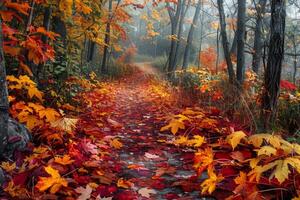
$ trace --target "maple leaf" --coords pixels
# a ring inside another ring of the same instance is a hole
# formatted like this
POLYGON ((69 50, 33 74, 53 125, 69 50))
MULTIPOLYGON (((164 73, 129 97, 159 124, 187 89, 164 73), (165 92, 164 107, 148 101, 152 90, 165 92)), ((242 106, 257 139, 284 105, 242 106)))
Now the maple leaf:
POLYGON ((171 129, 171 131, 174 135, 175 134, 177 133, 179 129, 185 129, 184 121, 190 121, 190 119, 184 115, 180 114, 176 115, 174 115, 170 122, 169 123, 169 124, 161 128, 160 131, 165 131, 169 129, 171 129))
POLYGON ((197 147, 203 146, 201 145, 205 142, 205 138, 201 136, 197 135, 193 136, 193 139, 188 141, 188 145, 198 148, 197 147))
POLYGON ((179 138, 174 141, 174 144, 177 145, 183 145, 187 144, 188 140, 189 139, 185 136, 179 136, 179 138))
POLYGON ((161 128, 160 131, 165 131, 169 129, 171 129, 171 131, 174 135, 175 134, 177 133, 179 129, 185 129, 185 127, 184 123, 178 120, 171 120, 169 124, 161 128))
POLYGON ((7 172, 9 172, 7 173, 14 171, 12 170, 16 169, 16 163, 15 162, 11 164, 8 162, 2 162, 0 166, 2 167, 0 168, 2 168, 7 172))
POLYGON ((56 120, 60 115, 55 109, 51 108, 46 108, 44 109, 39 111, 39 115, 41 119, 44 118, 45 118, 47 122, 52 122, 56 121, 56 120))
POLYGON ((212 167, 209 167, 208 170, 208 176, 210 177, 201 183, 202 190, 201 193, 204 194, 208 192, 210 194, 216 189, 216 185, 224 179, 221 175, 219 175, 217 176, 214 171, 212 167))
POLYGON ((268 134, 256 134, 249 137, 248 138, 248 142, 253 145, 253 146, 258 148, 259 147, 261 146, 264 140, 272 145, 273 147, 278 148, 280 147, 282 140, 279 136, 268 134))
POLYGON ((40 101, 43 101, 43 93, 40 91, 34 86, 30 86, 27 88, 28 92, 28 96, 31 98, 35 97, 33 96, 37 97, 40 101))
POLYGON ((112 140, 111 139, 110 145, 115 148, 118 149, 122 148, 123 144, 116 138, 112 140))
POLYGON ((90 153, 94 155, 97 154, 98 154, 98 148, 97 146, 93 144, 89 141, 86 139, 84 139, 81 143, 81 145, 83 149, 86 153, 90 153))
POLYGON ((28 198, 29 197, 25 194, 28 194, 28 191, 24 188, 19 185, 15 185, 13 180, 12 179, 4 189, 5 192, 9 193, 12 197, 16 197, 24 199, 28 198))
POLYGON ((50 188, 50 192, 51 194, 55 194, 62 186, 66 188, 68 184, 67 180, 61 177, 58 171, 50 166, 47 167, 45 167, 45 171, 51 176, 49 177, 39 177, 39 180, 36 186, 37 189, 42 192, 45 191, 50 188))
POLYGON ((245 172, 241 171, 240 172, 239 176, 234 179, 234 181, 238 186, 234 189, 234 193, 238 193, 244 189, 246 185, 247 181, 247 174, 245 172))
POLYGON ((238 132, 233 132, 233 133, 227 136, 226 140, 232 147, 234 151, 235 148, 240 142, 242 138, 246 137, 246 134, 242 131, 236 131, 238 132))
POLYGON ((129 181, 127 181, 122 178, 120 178, 117 183, 117 186, 120 187, 127 189, 132 187, 133 185, 133 183, 129 181))
POLYGON ((194 167, 197 168, 211 166, 212 162, 213 164, 214 158, 214 154, 211 148, 207 148, 203 151, 204 150, 199 150, 195 155, 194 161, 195 161, 194 167))
POLYGON ((263 155, 269 156, 274 155, 276 155, 277 150, 274 148, 270 146, 265 146, 261 147, 259 150, 255 150, 258 152, 257 153, 258 156, 263 155))
POLYGON ((151 159, 156 159, 160 157, 154 154, 151 154, 146 152, 145 155, 145 157, 151 159))
POLYGON ((151 194, 156 194, 156 191, 152 189, 146 188, 142 188, 138 190, 138 193, 143 197, 150 198, 151 194))
POLYGON ((64 155, 63 157, 59 156, 55 156, 54 158, 54 162, 55 162, 62 165, 68 165, 73 163, 75 161, 70 159, 72 158, 68 155, 64 155))
POLYGON ((86 188, 80 187, 76 188, 75 191, 81 195, 76 199, 79 200, 87 200, 91 198, 91 194, 93 189, 88 185, 86 185, 86 188))
POLYGON ((77 121, 78 123, 78 119, 69 118, 65 117, 64 117, 62 118, 61 118, 55 121, 51 122, 51 127, 60 129, 66 131, 67 133, 71 133, 76 127, 77 121))

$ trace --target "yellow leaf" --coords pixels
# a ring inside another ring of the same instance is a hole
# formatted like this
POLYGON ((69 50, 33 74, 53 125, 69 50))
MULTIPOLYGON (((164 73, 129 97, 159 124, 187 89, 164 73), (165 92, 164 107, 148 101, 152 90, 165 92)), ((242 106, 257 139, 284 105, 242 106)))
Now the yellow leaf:
POLYGON ((68 165, 73 163, 75 161, 70 159, 72 158, 68 155, 64 155, 63 157, 59 156, 55 156, 54 161, 55 162, 62 165, 68 165))
POLYGON ((290 165, 295 169, 296 169, 297 172, 300 173, 300 157, 289 157, 285 159, 285 162, 290 165))
POLYGON ((179 129, 185 129, 185 126, 183 121, 187 120, 189 119, 182 115, 176 115, 179 116, 179 119, 177 119, 175 118, 170 121, 169 124, 161 128, 160 131, 165 131, 169 129, 171 129, 171 131, 174 135, 175 134, 177 133, 179 129))
POLYGON ((226 141, 231 145, 234 150, 235 148, 240 142, 242 138, 246 137, 246 134, 242 131, 238 131, 236 132, 235 132, 227 136, 226 141))
POLYGON ((271 177, 272 179, 275 174, 275 178, 279 181, 280 184, 284 182, 287 178, 288 180, 288 176, 290 172, 288 165, 289 164, 285 161, 281 160, 277 160, 276 163, 277 164, 275 170, 270 176, 270 179, 271 177))
POLYGON ((194 159, 195 163, 194 166, 196 169, 202 167, 204 167, 212 165, 212 164, 214 160, 214 154, 212 149, 211 148, 207 148, 204 150, 199 150, 199 152, 195 153, 195 157, 194 159))
POLYGON ((117 185, 119 187, 121 187, 127 189, 132 187, 133 185, 133 183, 129 181, 127 181, 122 178, 120 178, 119 180, 118 178, 117 185))
POLYGON ((2 162, 1 164, 1 168, 3 168, 7 173, 8 171, 8 173, 13 171, 16 167, 16 163, 15 162, 11 164, 8 162, 2 162))
POLYGON ((261 147, 258 151, 257 149, 257 154, 258 156, 263 155, 269 156, 274 155, 276 155, 277 150, 274 148, 270 146, 265 146, 261 147))
POLYGON ((51 122, 51 127, 66 131, 67 133, 71 133, 76 127, 76 125, 78 121, 78 119, 74 119, 65 117, 62 118, 55 121, 51 122))
POLYGON ((67 187, 68 183, 66 179, 62 178, 59 173, 58 170, 53 169, 51 166, 47 166, 49 167, 45 167, 45 171, 50 175, 52 176, 48 177, 40 177, 38 183, 37 182, 36 187, 39 191, 43 192, 50 188, 50 193, 53 194, 55 194, 63 185, 63 187, 67 187))
POLYGON ((119 149, 124 145, 116 138, 114 139, 110 142, 110 144, 111 146, 117 149, 119 149))
POLYGON ((179 136, 179 138, 177 138, 174 142, 174 144, 179 145, 183 145, 187 144, 188 138, 185 136, 179 136))
POLYGON ((36 87, 30 86, 27 88, 29 97, 32 98, 35 96, 36 97, 41 101, 43 101, 43 93, 39 91, 36 87))
POLYGON ((208 176, 210 177, 201 183, 202 190, 201 193, 204 194, 208 192, 210 194, 216 189, 216 185, 224 179, 221 175, 219 175, 217 176, 214 171, 213 168, 208 168, 208 176))
POLYGON ((39 115, 41 119, 44 118, 45 118, 47 122, 54 122, 60 115, 55 109, 51 108, 46 108, 44 109, 39 111, 39 115))
POLYGON ((188 143, 189 145, 194 147, 198 147, 203 146, 201 145, 205 142, 205 138, 201 136, 197 135, 196 136, 195 134, 194 139, 188 141, 188 143))
POLYGON ((276 161, 274 162, 272 162, 267 164, 263 166, 255 166, 248 174, 249 178, 250 176, 249 180, 252 181, 255 179, 258 182, 259 181, 262 174, 263 173, 267 171, 277 165, 276 161))

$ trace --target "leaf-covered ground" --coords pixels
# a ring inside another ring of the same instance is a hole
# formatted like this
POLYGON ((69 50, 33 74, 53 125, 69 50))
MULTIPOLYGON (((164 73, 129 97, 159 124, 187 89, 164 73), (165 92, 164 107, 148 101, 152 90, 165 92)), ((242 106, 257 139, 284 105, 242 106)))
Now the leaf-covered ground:
POLYGON ((220 111, 215 108, 183 107, 176 103, 175 88, 170 87, 152 74, 158 73, 146 63, 137 65, 138 70, 132 75, 116 81, 106 82, 99 82, 91 77, 95 84, 85 80, 81 80, 81 85, 94 85, 89 89, 82 92, 75 99, 83 106, 73 109, 68 115, 64 115, 53 123, 54 114, 58 112, 43 107, 32 103, 28 106, 18 103, 14 105, 15 110, 21 109, 25 114, 14 112, 15 118, 27 119, 27 123, 34 118, 33 111, 38 112, 40 118, 50 122, 43 125, 43 129, 32 128, 32 133, 36 141, 42 142, 40 146, 30 144, 25 151, 14 153, 16 161, 10 160, 1 163, 1 167, 5 170, 6 182, 3 187, 5 191, 0 195, 5 199, 75 199, 83 200, 92 199, 116 199, 123 200, 146 199, 179 199, 183 200, 192 199, 214 199, 256 199, 273 198, 284 193, 285 197, 292 198, 296 193, 300 184, 298 177, 300 170, 300 145, 286 141, 278 135, 264 134, 252 135, 244 131, 225 117, 220 116, 220 111))

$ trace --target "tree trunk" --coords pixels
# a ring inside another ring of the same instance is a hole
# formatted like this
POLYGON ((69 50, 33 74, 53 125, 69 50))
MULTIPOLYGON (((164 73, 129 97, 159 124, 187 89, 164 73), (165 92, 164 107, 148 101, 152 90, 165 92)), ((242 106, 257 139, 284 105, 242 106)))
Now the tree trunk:
MULTIPOLYGON (((176 35, 178 26, 178 23, 182 7, 182 2, 183 1, 179 0, 178 1, 175 14, 168 8, 168 12, 170 18, 171 24, 171 34, 172 36, 176 35)), ((174 71, 176 67, 175 62, 176 42, 174 39, 173 39, 171 39, 171 41, 168 64, 168 72, 172 72, 174 71)), ((170 6, 168 2, 167 5, 168 7, 170 6)), ((171 73, 169 73, 169 76, 171 76, 171 73)))
POLYGON ((238 86, 242 86, 244 81, 245 67, 245 55, 244 51, 245 41, 245 25, 246 19, 245 21, 246 15, 246 0, 238 0, 238 8, 237 27, 237 72, 237 80, 238 86))
POLYGON ((285 0, 271 0, 271 14, 270 35, 269 48, 267 66, 264 77, 264 89, 262 99, 262 110, 264 122, 264 128, 269 129, 271 124, 273 123, 276 118, 277 105, 280 88, 281 72, 282 67, 282 63, 284 56, 284 44, 285 22, 285 18, 286 14, 285 9, 285 0))
POLYGON ((252 64, 252 68, 255 73, 258 73, 259 71, 262 55, 262 45, 263 47, 262 40, 262 32, 263 16, 265 12, 266 0, 260 0, 258 5, 256 9, 257 11, 257 16, 255 30, 254 42, 253 55, 252 64))
POLYGON ((8 93, 7 89, 6 74, 5 63, 3 49, 3 39, 2 26, 2 22, 0 18, 0 156, 2 156, 4 150, 7 143, 8 127, 8 121, 9 117, 8 108, 9 110, 8 93))
POLYGON ((95 41, 94 43, 91 39, 90 41, 89 39, 87 47, 88 48, 87 57, 87 62, 92 62, 93 60, 95 48, 95 41))
POLYGON ((103 56, 102 60, 101 71, 103 74, 107 73, 108 70, 106 64, 107 66, 108 55, 108 51, 110 43, 110 26, 112 14, 112 0, 109 0, 108 5, 108 12, 109 12, 108 16, 108 20, 106 24, 106 29, 105 36, 104 40, 105 44, 103 52, 103 56))
POLYGON ((178 28, 178 33, 177 37, 178 39, 176 43, 174 59, 174 64, 176 67, 178 59, 179 55, 178 57, 178 53, 180 46, 181 38, 183 25, 184 23, 184 19, 188 9, 189 9, 190 0, 189 1, 187 5, 185 7, 186 0, 183 0, 182 4, 182 8, 181 10, 178 28))
MULTIPOLYGON (((44 12, 43 27, 48 31, 50 30, 50 26, 51 20, 52 10, 51 6, 47 7, 46 7, 44 12)), ((39 84, 41 79, 41 78, 45 78, 45 73, 44 64, 42 63, 41 65, 40 63, 37 69, 37 77, 36 77, 38 81, 39 84), (44 77, 40 77, 40 72, 42 72, 42 76, 44 77)), ((47 42, 48 44, 48 37, 45 35, 43 35, 42 38, 42 42, 46 44, 47 42)))
POLYGON ((224 14, 223 0, 217 0, 219 13, 220 23, 220 32, 222 39, 222 43, 223 47, 224 55, 226 61, 228 73, 229 80, 230 82, 234 82, 235 78, 235 75, 232 62, 231 60, 229 48, 229 44, 226 31, 225 12, 224 14))
POLYGON ((194 31, 197 24, 200 12, 201 6, 201 1, 198 1, 198 2, 193 19, 193 21, 190 28, 187 40, 187 42, 184 54, 183 63, 182 69, 187 69, 189 62, 190 53, 192 44, 194 31))

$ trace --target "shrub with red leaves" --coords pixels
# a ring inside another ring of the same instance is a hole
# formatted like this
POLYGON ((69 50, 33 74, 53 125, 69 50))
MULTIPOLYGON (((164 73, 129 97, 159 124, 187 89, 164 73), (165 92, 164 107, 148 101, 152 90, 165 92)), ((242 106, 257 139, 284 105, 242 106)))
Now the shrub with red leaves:
POLYGON ((280 88, 283 89, 290 91, 295 91, 297 88, 298 87, 294 84, 286 80, 281 80, 280 83, 280 88))

